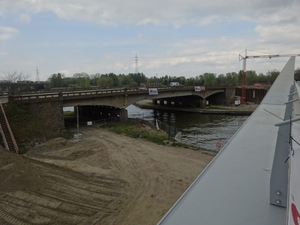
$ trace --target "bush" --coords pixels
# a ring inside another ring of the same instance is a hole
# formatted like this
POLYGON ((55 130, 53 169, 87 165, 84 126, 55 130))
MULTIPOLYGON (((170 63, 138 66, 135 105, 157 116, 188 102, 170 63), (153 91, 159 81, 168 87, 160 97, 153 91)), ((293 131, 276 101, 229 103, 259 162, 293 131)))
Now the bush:
POLYGON ((144 122, 146 121, 139 121, 133 122, 135 121, 132 121, 123 123, 118 123, 105 127, 108 128, 118 134, 124 134, 130 137, 137 138, 142 138, 148 140, 157 144, 163 145, 165 140, 169 138, 167 134, 161 130, 156 130, 156 128, 152 125, 149 123, 144 122))

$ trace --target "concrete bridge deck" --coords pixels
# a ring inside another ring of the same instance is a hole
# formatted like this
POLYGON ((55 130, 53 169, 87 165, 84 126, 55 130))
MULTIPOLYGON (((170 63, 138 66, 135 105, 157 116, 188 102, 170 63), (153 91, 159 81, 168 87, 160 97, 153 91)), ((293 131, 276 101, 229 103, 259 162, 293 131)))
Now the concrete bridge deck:
POLYGON ((63 106, 90 105, 103 105, 115 107, 120 108, 125 108, 134 103, 141 100, 146 99, 162 99, 171 98, 194 95, 200 97, 201 99, 205 99, 217 93, 224 93, 222 101, 228 96, 228 90, 234 90, 236 87, 220 86, 210 87, 206 87, 204 91, 196 92, 194 86, 183 86, 179 87, 156 87, 158 93, 154 95, 149 94, 149 90, 142 90, 138 88, 129 89, 125 88, 109 89, 92 90, 74 91, 69 91, 41 92, 36 92, 10 96, 9 100, 18 103, 32 103, 58 101, 63 101, 63 106))
POLYGON ((157 87, 144 90, 137 88, 129 89, 125 88, 71 91, 67 91, 61 90, 53 92, 35 92, 18 95, 9 96, 9 102, 20 106, 29 111, 29 113, 39 118, 44 121, 56 130, 59 131, 64 128, 64 122, 63 107, 74 106, 78 106, 81 118, 95 118, 102 119, 107 118, 113 115, 117 116, 122 121, 127 121, 127 112, 126 107, 139 101, 144 100, 152 100, 161 105, 166 104, 170 105, 172 104, 181 106, 187 104, 196 105, 200 107, 205 105, 205 102, 208 98, 212 103, 217 100, 219 104, 224 104, 228 103, 235 93, 235 86, 214 86, 202 88, 202 90, 198 89, 193 86, 181 86, 179 87, 157 87))

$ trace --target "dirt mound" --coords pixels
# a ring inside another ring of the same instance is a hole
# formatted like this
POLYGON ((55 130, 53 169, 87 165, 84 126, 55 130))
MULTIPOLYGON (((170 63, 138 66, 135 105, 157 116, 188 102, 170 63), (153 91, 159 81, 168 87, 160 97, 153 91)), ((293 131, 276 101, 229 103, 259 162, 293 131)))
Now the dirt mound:
POLYGON ((113 212, 120 209, 122 201, 120 197, 125 190, 126 182, 120 179, 114 179, 103 176, 97 178, 86 176, 68 169, 26 158, 9 152, 5 149, 0 149, 0 172, 1 176, 0 195, 0 224, 97 224, 97 222, 113 212), (113 203, 118 200, 118 204, 113 203), (111 209, 110 204, 114 205, 111 209))
POLYGON ((0 148, 0 173, 1 177, 0 192, 0 224, 106 224, 139 225, 156 224, 210 161, 214 157, 198 151, 193 151, 188 149, 162 146, 140 139, 133 139, 123 135, 118 135, 103 129, 88 127, 80 129, 84 138, 77 143, 60 139, 56 139, 29 151, 25 156, 16 155, 0 148))
POLYGON ((47 147, 54 149, 58 149, 64 147, 68 144, 68 141, 65 139, 61 137, 57 138, 55 138, 51 140, 49 140, 46 144, 47 147))

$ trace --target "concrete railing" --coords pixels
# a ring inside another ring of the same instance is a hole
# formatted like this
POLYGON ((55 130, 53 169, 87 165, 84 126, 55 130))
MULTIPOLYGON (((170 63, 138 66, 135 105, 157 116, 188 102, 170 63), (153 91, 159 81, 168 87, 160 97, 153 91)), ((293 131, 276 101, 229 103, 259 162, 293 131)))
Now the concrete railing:
MULTIPOLYGON (((147 88, 143 90, 139 88, 132 88, 130 89, 124 88, 120 89, 109 89, 93 90, 75 91, 71 91, 63 92, 65 91, 57 92, 50 92, 46 93, 44 92, 38 93, 34 93, 18 95, 10 96, 11 101, 21 101, 48 100, 60 100, 77 97, 86 97, 99 96, 118 95, 122 95, 126 94, 128 95, 133 94, 137 94, 139 93, 144 94, 148 92, 147 88)), ((156 87, 158 90, 163 91, 171 91, 194 90, 194 86, 179 86, 177 87, 156 87)))

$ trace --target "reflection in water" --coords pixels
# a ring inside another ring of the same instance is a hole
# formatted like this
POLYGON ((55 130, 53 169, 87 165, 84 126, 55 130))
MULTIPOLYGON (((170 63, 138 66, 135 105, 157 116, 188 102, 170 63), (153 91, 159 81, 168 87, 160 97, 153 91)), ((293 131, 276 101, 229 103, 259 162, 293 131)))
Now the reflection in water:
POLYGON ((206 149, 217 151, 216 142, 220 142, 223 147, 232 136, 246 120, 248 116, 225 115, 211 114, 202 114, 183 112, 175 112, 150 109, 141 109, 133 105, 132 105, 127 108, 129 118, 140 118, 148 121, 155 124, 155 118, 163 122, 176 127, 176 128, 182 132, 182 142, 187 144, 206 149))

